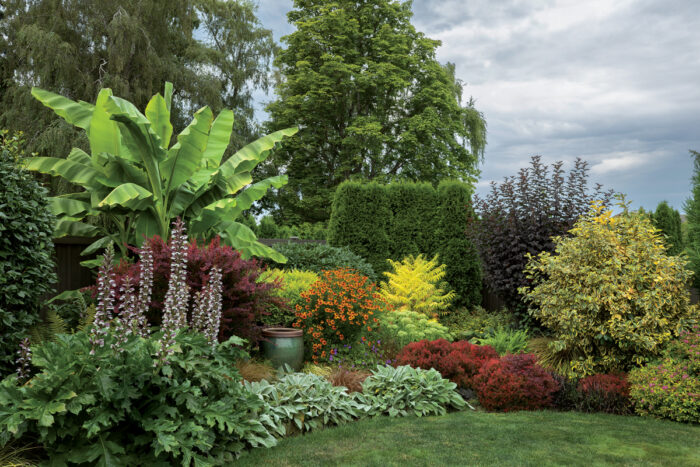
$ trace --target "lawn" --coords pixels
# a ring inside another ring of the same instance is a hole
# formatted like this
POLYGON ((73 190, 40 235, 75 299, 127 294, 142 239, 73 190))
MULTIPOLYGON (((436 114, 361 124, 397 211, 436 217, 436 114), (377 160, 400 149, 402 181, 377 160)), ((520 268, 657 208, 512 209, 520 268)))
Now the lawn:
POLYGON ((389 419, 385 416, 285 439, 275 448, 255 450, 241 458, 242 465, 373 465, 533 465, 655 465, 700 466, 700 427, 642 417, 545 411, 504 414, 466 411, 438 417, 389 419))

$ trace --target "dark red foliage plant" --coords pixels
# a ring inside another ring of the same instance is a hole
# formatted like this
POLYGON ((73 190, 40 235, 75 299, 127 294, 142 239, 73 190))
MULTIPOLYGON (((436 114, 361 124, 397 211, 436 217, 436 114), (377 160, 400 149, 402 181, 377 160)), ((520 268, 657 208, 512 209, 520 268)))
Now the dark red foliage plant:
POLYGON ((589 412, 602 412, 618 414, 625 414, 630 412, 631 404, 629 391, 630 387, 625 373, 618 374, 598 374, 586 377, 580 380, 578 384, 579 399, 578 410, 589 412))
POLYGON ((488 361, 474 378, 474 386, 479 402, 486 410, 499 411, 536 410, 553 407, 554 397, 559 389, 559 385, 548 371, 537 364, 535 354, 524 354, 510 355, 488 361))
POLYGON ((445 378, 449 379, 460 387, 470 389, 472 388, 472 379, 486 362, 499 357, 497 352, 491 346, 479 346, 466 341, 460 341, 451 343, 444 339, 439 339, 432 341, 424 340, 409 344, 400 351, 396 359, 395 366, 408 365, 415 368, 429 369, 434 368, 445 378))
MULTIPOLYGON (((254 344, 261 338, 261 330, 258 325, 259 319, 270 305, 285 306, 271 291, 280 286, 279 282, 256 281, 263 269, 256 259, 244 260, 238 251, 228 246, 221 245, 218 236, 208 244, 199 245, 194 241, 190 242, 187 257, 187 281, 191 297, 206 284, 211 267, 216 266, 222 270, 222 316, 220 326, 219 342, 223 342, 232 335, 241 336, 254 344)), ((158 235, 146 240, 153 251, 154 265, 153 296, 148 315, 149 323, 159 325, 170 276, 170 247, 158 235)), ((139 268, 137 264, 122 262, 117 268, 116 282, 118 290, 125 277, 129 274, 132 283, 139 284, 139 268)), ((138 254, 138 249, 132 248, 132 251, 138 254)))

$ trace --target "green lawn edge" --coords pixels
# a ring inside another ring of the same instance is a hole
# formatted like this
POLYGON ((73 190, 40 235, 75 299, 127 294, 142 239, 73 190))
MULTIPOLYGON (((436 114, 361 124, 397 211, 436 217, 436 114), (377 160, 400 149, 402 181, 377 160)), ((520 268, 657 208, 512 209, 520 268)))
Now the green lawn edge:
POLYGON ((382 466, 431 465, 514 465, 531 466, 554 465, 655 465, 700 466, 700 426, 644 417, 547 411, 508 413, 491 413, 466 411, 440 416, 419 418, 411 417, 395 419, 379 417, 284 439, 275 448, 254 450, 242 457, 238 464, 283 466, 304 465, 382 466))

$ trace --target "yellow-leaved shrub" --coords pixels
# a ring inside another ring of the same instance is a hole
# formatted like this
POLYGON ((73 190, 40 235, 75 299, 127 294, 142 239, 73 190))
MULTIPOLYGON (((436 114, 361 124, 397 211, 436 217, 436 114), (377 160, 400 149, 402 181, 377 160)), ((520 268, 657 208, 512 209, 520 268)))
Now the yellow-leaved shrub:
POLYGON ((411 256, 404 258, 401 262, 388 260, 393 270, 384 273, 388 281, 381 284, 380 294, 386 303, 397 310, 403 309, 423 313, 431 317, 436 317, 447 310, 456 296, 453 291, 445 291, 443 287, 446 265, 439 264, 437 255, 428 261, 423 255, 411 256))
POLYGON ((558 369, 570 376, 582 376, 619 370, 624 371, 639 365, 660 354, 665 344, 698 318, 698 307, 690 305, 688 287, 692 273, 685 268, 686 258, 667 255, 660 233, 646 216, 629 211, 623 197, 618 204, 624 211, 616 217, 599 203, 594 203, 588 214, 580 218, 570 232, 571 237, 553 237, 556 247, 555 254, 544 252, 535 257, 530 256, 525 272, 533 285, 518 289, 530 305, 529 313, 553 332, 554 338, 545 351, 551 353, 548 357, 571 356, 567 363, 558 369))

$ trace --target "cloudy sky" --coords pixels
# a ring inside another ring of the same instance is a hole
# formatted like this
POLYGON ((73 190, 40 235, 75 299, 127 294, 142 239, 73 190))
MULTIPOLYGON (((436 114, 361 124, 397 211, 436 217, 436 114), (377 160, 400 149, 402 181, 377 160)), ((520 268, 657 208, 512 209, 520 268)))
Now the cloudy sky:
MULTIPOLYGON (((634 207, 654 208, 664 198, 680 211, 689 194, 692 162, 688 149, 700 150, 700 7, 696 0, 414 0, 414 25, 429 37, 442 41, 437 59, 456 63, 457 76, 467 84, 465 94, 475 97, 477 108, 483 112, 488 126, 488 140, 478 193, 485 194, 491 180, 499 181, 528 164, 531 155, 540 154, 545 162, 564 160, 566 169, 577 156, 590 162, 590 180, 627 194, 634 207)), ((276 40, 294 31, 285 18, 293 4, 292 0, 259 0, 258 14, 265 27, 272 28, 276 40)), ((261 103, 273 97, 257 94, 261 103)))

